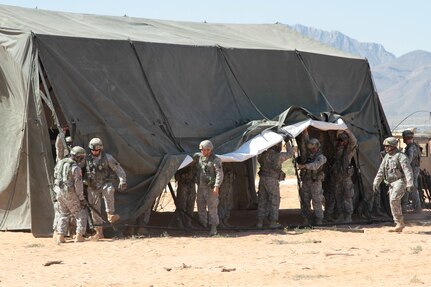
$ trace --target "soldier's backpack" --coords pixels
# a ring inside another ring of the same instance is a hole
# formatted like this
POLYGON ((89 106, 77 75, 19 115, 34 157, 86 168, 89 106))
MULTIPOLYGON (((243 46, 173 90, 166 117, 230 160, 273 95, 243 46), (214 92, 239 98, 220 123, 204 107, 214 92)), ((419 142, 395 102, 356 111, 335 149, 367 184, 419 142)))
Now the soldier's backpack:
POLYGON ((72 165, 76 162, 69 158, 63 158, 63 159, 59 161, 56 165, 54 169, 54 184, 62 188, 64 185, 68 180, 68 176, 71 170, 72 166, 72 165))

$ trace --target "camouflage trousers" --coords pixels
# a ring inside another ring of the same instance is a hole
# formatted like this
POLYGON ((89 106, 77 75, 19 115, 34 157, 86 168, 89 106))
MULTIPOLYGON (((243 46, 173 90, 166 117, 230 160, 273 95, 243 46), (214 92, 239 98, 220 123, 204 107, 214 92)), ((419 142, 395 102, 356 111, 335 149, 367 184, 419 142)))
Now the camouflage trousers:
POLYGON ((414 169, 413 167, 413 176, 414 190, 410 192, 406 192, 402 199, 402 205, 403 209, 406 209, 409 201, 410 199, 412 202, 414 210, 422 208, 421 207, 421 202, 418 189, 418 179, 420 171, 419 167, 415 167, 414 169))
POLYGON ((401 221, 402 222, 404 218, 402 212, 401 204, 401 200, 404 195, 406 191, 406 184, 404 180, 400 179, 396 181, 389 184, 389 198, 391 210, 394 222, 397 223, 401 221))
MULTIPOLYGON (((101 210, 102 198, 103 198, 105 206, 105 211, 108 213, 115 213, 115 200, 114 196, 115 192, 115 189, 112 183, 106 183, 99 189, 95 189, 89 186, 87 192, 88 190, 88 201, 91 206, 101 214, 101 210)), ((104 220, 96 213, 92 211, 91 213, 94 225, 102 225, 104 220)))
POLYGON ((54 216, 53 223, 53 230, 55 231, 57 230, 57 226, 58 220, 60 216, 59 209, 59 205, 57 199, 57 197, 60 191, 60 189, 58 185, 54 185, 53 192, 54 190, 54 195, 55 199, 53 203, 54 216))
POLYGON ((193 214, 196 198, 196 189, 195 184, 194 182, 190 182, 184 183, 180 182, 178 183, 177 192, 177 201, 178 205, 177 208, 179 208, 191 215, 193 214))
POLYGON ((259 185, 258 190, 259 190, 258 199, 258 207, 257 216, 258 220, 262 220, 268 217, 270 221, 278 221, 279 210, 280 202, 280 191, 279 182, 278 178, 266 177, 261 177, 259 181, 259 185))
POLYGON ((208 218, 209 214, 209 225, 219 225, 218 208, 218 202, 219 204, 218 194, 213 194, 213 189, 209 186, 205 184, 201 184, 198 186, 197 197, 197 205, 199 220, 204 226, 207 226, 208 218))
POLYGON ((233 205, 233 188, 232 184, 222 184, 219 195, 218 214, 220 219, 222 220, 230 218, 230 213, 232 209, 233 205))
POLYGON ((338 215, 342 214, 351 216, 353 212, 353 204, 354 188, 353 183, 350 176, 337 176, 333 178, 332 187, 334 191, 335 198, 335 202, 338 215))
POLYGON ((56 226, 56 230, 58 234, 67 235, 69 228, 70 216, 75 217, 76 221, 76 234, 85 234, 87 227, 87 212, 83 206, 81 206, 80 200, 75 192, 61 189, 58 193, 57 197, 59 216, 56 226))
POLYGON ((318 180, 315 181, 311 180, 306 180, 302 182, 302 185, 299 191, 301 199, 301 209, 303 209, 303 214, 310 215, 312 214, 311 207, 311 203, 313 207, 315 218, 323 219, 323 210, 322 206, 323 196, 322 181, 318 180))

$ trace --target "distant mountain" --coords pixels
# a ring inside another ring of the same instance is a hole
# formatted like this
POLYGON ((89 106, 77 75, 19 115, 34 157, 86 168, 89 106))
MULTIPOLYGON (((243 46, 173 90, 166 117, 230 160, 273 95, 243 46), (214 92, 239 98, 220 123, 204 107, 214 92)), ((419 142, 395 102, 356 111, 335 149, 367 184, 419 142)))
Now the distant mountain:
POLYGON ((363 43, 351 38, 344 34, 337 31, 333 31, 329 32, 310 27, 302 26, 304 25, 296 24, 298 25, 288 26, 295 30, 303 35, 338 49, 344 51, 348 52, 351 54, 367 58, 371 66, 375 66, 384 63, 394 60, 396 56, 386 50, 381 44, 371 43, 363 43))
MULTIPOLYGON (((373 77, 385 113, 391 126, 395 125, 405 117, 420 110, 431 110, 431 53, 426 51, 419 50, 410 52, 398 58, 394 55, 386 50, 381 44, 360 42, 336 31, 329 32, 301 25, 289 26, 303 35, 354 55, 367 58, 370 64, 373 77)), ((423 123, 423 119, 417 120, 417 126, 423 123)))
POLYGON ((391 62, 375 67, 372 72, 374 77, 381 101, 386 114, 390 116, 399 116, 408 114, 417 110, 431 110, 431 53, 419 50, 411 52, 400 57, 391 62))

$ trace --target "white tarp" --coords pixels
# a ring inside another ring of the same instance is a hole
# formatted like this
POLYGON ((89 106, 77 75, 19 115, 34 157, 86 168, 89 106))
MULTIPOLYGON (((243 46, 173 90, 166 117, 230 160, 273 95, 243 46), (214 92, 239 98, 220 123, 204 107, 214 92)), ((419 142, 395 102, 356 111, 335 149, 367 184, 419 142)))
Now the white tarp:
MULTIPOLYGON (((248 159, 256 156, 267 150, 269 148, 279 143, 283 140, 283 135, 277 133, 272 131, 265 131, 249 140, 243 144, 236 150, 233 152, 217 155, 224 162, 242 162, 248 159)), ((297 137, 301 133, 310 126, 323 131, 334 130, 346 130, 347 126, 341 118, 335 123, 331 123, 313 120, 311 119, 299 122, 295 124, 286 126, 281 129, 293 137, 297 137)), ((187 156, 179 168, 180 169, 188 165, 193 161, 192 157, 187 156)))

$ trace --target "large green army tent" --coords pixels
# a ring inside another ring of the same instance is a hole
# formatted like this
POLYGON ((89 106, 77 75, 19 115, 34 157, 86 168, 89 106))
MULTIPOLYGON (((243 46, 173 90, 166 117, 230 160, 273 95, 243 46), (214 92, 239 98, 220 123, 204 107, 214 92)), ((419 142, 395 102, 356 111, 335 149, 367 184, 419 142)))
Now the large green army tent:
POLYGON ((50 131, 67 124, 76 143, 85 146, 92 137, 103 139, 106 150, 119 160, 128 175, 129 190, 116 194, 117 209, 124 222, 132 222, 150 209, 155 199, 167 184, 188 154, 196 153, 198 143, 204 139, 213 139, 218 154, 234 152, 242 143, 268 128, 274 128, 274 121, 280 125, 291 124, 309 118, 325 120, 324 113, 333 112, 341 116, 359 140, 359 156, 364 187, 369 190, 379 163, 380 140, 390 132, 375 88, 367 60, 358 58, 303 37, 283 24, 241 25, 178 22, 54 12, 0 5, 0 157, 2 161, 0 172, 0 230, 30 229, 35 236, 50 235, 53 213, 50 193, 54 161, 51 150, 50 131))

